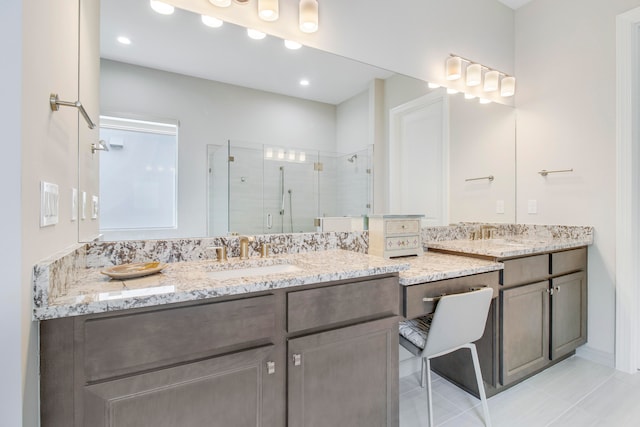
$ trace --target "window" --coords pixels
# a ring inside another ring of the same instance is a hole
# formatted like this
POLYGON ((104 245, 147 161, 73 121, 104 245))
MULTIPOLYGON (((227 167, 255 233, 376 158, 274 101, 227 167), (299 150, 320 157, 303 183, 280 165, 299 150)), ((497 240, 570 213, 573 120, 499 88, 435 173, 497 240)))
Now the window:
POLYGON ((167 228, 177 228, 177 158, 178 154, 177 123, 166 123, 100 116, 100 139, 105 141, 109 147, 109 151, 100 153, 101 230, 133 230, 167 228))

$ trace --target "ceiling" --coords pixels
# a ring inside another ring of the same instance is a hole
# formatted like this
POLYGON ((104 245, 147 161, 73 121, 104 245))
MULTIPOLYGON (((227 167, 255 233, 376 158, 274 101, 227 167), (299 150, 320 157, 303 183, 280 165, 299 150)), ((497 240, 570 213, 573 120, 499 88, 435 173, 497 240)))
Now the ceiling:
POLYGON ((244 28, 228 23, 219 28, 211 28, 202 24, 199 15, 178 9, 171 15, 161 15, 151 10, 148 0, 101 0, 101 57, 105 58, 192 76, 336 105, 365 90, 373 78, 386 78, 394 73, 304 46, 297 51, 285 48, 281 39, 269 35, 264 40, 253 40, 248 37, 244 28), (117 36, 127 36, 132 40, 130 46, 117 43, 117 36), (299 84, 301 79, 309 79, 310 85, 305 87, 299 84))

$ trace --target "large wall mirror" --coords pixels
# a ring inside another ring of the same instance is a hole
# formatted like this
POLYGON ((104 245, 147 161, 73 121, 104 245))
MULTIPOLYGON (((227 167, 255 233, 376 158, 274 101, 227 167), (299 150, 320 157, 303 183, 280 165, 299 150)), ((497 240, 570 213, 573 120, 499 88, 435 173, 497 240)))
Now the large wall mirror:
MULTIPOLYGON (((515 114, 510 107, 495 104, 483 105, 429 89, 424 82, 311 48, 288 49, 281 40, 267 35, 262 41, 249 38, 246 29, 227 23, 216 29, 203 24, 200 15, 178 9, 169 17, 152 11, 147 0, 101 0, 100 90, 101 138, 110 144, 110 151, 101 153, 101 232, 106 240, 144 239, 211 236, 232 232, 252 234, 315 231, 318 217, 360 217, 398 208, 389 204, 388 191, 374 191, 373 182, 396 182, 385 175, 399 170, 385 166, 390 153, 401 144, 392 137, 391 114, 418 99, 439 97, 446 100, 440 107, 445 154, 422 150, 412 158, 411 170, 403 172, 413 198, 432 190, 421 171, 428 169, 442 177, 439 198, 423 195, 434 203, 447 203, 446 215, 440 222, 477 221, 515 222, 515 114), (487 175, 495 176, 495 180, 468 180, 487 175), (131 44, 121 44, 117 37, 127 37, 131 44)), ((412 124, 416 116, 405 115, 406 130, 428 135, 412 124)))

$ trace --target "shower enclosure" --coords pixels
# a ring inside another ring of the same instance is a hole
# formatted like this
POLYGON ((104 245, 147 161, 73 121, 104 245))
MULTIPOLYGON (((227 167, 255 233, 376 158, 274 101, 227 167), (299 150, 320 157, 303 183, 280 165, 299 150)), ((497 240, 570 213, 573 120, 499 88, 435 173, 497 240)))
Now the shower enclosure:
POLYGON ((208 236, 232 233, 257 234, 307 232, 316 231, 315 219, 319 217, 364 216, 371 212, 372 184, 372 147, 346 154, 331 152, 325 152, 236 141, 229 141, 224 145, 208 145, 208 236))

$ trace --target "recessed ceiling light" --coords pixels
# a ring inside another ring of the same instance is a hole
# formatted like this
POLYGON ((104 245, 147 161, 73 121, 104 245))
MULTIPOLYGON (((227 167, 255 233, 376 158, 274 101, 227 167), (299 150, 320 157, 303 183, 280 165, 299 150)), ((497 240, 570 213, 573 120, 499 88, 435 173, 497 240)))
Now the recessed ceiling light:
POLYGON ((117 41, 122 44, 126 45, 130 45, 131 44, 131 40, 127 37, 123 36, 119 36, 118 38, 117 36, 117 41))
POLYGON ((303 80, 300 80, 300 85, 303 86, 309 86, 310 83, 309 80, 305 79, 301 79, 303 80))
POLYGON ((266 34, 257 30, 248 28, 247 31, 248 36, 253 39, 258 40, 264 39, 266 36, 266 34))
POLYGON ((211 16, 205 15, 201 15, 201 19, 203 23, 207 26, 214 28, 218 28, 222 26, 223 25, 223 21, 217 18, 211 16))
POLYGON ((302 44, 294 41, 288 40, 284 40, 284 44, 288 49, 295 50, 300 49, 302 46, 302 44))
POLYGON ((150 5, 153 10, 160 14, 166 15, 170 15, 174 13, 175 8, 171 5, 157 0, 150 0, 150 5))

